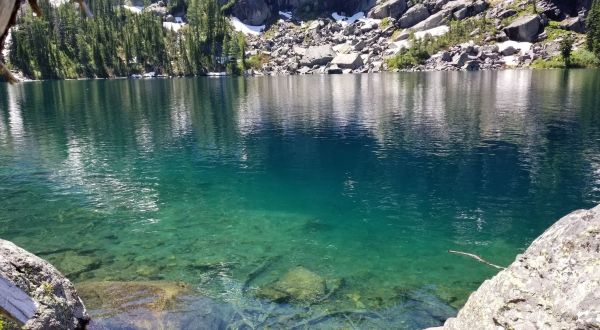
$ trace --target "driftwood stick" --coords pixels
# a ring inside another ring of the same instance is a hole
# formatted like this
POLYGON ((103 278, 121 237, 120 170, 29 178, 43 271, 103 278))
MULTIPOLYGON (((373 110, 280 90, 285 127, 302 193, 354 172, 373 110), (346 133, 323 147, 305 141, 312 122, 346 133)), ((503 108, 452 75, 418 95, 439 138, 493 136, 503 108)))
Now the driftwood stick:
POLYGON ((277 257, 270 257, 268 258, 264 261, 257 267, 250 272, 247 276, 247 277, 242 286, 242 292, 246 292, 249 288, 251 283, 258 277, 263 273, 274 263, 281 257, 279 256, 275 256, 277 257))
POLYGON ((504 269, 506 268, 489 262, 477 255, 470 253, 460 251, 452 250, 448 250, 449 253, 457 254, 467 256, 472 258, 476 260, 489 266, 493 267, 497 269, 504 269))

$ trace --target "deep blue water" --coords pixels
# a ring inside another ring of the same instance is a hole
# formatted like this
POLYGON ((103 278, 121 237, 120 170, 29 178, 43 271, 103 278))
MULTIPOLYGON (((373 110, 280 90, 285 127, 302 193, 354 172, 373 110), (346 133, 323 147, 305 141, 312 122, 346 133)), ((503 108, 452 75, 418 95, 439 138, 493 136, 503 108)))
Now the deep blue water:
MULTIPOLYGON (((539 71, 516 70, 503 72, 395 74, 251 78, 37 82, 0 87, 0 236, 48 259, 75 282, 116 280, 121 281, 173 280, 187 282, 214 301, 245 306, 257 304, 255 292, 299 264, 329 280, 344 280, 340 290, 312 310, 356 309, 409 316, 409 321, 386 319, 387 325, 411 328, 427 325, 416 322, 424 305, 413 306, 415 295, 425 295, 436 304, 458 307, 481 282, 495 274, 495 270, 470 259, 446 253, 450 249, 476 253, 497 264, 508 265, 531 241, 564 214, 600 203, 600 72, 595 70, 539 71), (247 291, 239 289, 253 269, 267 260, 273 260, 247 291), (217 273, 205 272, 214 264, 227 265, 217 273)), ((304 307, 292 304, 283 313, 292 313, 304 307)))

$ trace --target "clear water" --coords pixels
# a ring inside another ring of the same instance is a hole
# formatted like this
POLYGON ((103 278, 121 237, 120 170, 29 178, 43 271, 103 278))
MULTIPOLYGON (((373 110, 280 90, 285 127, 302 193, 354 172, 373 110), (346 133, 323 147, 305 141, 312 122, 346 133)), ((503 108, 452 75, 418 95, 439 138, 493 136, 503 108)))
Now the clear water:
MULTIPOLYGON (((591 70, 359 75, 205 79, 39 82, 0 87, 0 236, 50 260, 75 282, 113 280, 174 280, 188 282, 210 298, 235 304, 254 304, 254 290, 238 290, 255 268, 269 261, 267 269, 251 281, 252 289, 272 282, 295 265, 301 265, 328 279, 344 279, 341 290, 313 309, 357 308, 377 312, 405 301, 406 292, 426 292, 457 308, 482 281, 494 275, 495 270, 470 259, 447 253, 448 248, 476 253, 497 264, 507 265, 540 233, 562 215, 600 202, 600 72, 591 70), (89 262, 81 269, 68 263, 73 256, 85 256, 89 262)), ((398 327, 418 327, 412 323, 398 327)))

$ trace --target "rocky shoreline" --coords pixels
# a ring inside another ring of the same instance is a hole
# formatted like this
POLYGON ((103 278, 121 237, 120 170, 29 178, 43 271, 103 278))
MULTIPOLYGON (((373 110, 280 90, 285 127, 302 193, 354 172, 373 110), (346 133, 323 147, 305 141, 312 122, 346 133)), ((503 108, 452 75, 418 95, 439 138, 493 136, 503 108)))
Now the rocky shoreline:
POLYGON ((557 9, 542 9, 537 13, 533 14, 528 1, 502 1, 491 4, 482 0, 433 0, 415 3, 404 0, 389 0, 377 4, 366 14, 358 13, 350 17, 339 16, 336 12, 330 17, 303 22, 294 19, 291 14, 281 13, 280 19, 261 35, 247 35, 248 46, 246 57, 251 59, 254 67, 246 73, 252 75, 282 75, 322 73, 332 74, 395 71, 497 70, 511 68, 528 68, 537 59, 547 60, 560 55, 560 37, 556 36, 557 29, 575 35, 575 48, 583 43, 585 8, 575 17, 553 14, 549 16, 561 21, 552 21, 547 14, 557 9), (445 37, 449 39, 462 39, 462 42, 442 47, 420 63, 400 68, 391 67, 388 60, 419 44, 445 37), (471 28, 457 37, 457 29, 471 28), (552 31, 551 37, 545 28, 550 26, 552 31))

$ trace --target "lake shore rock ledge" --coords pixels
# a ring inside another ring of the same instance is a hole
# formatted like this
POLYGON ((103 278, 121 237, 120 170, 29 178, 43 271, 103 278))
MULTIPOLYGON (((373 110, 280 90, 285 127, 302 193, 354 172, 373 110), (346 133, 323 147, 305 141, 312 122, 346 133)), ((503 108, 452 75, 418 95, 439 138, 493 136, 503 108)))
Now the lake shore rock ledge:
POLYGON ((8 241, 0 239, 0 312, 9 316, 24 329, 83 329, 89 320, 86 309, 71 282, 49 263, 8 241))
POLYGON ((590 210, 578 210, 562 218, 538 237, 524 253, 518 256, 510 266, 482 284, 471 296, 455 318, 448 319, 443 326, 435 329, 600 329, 600 205, 590 210))

